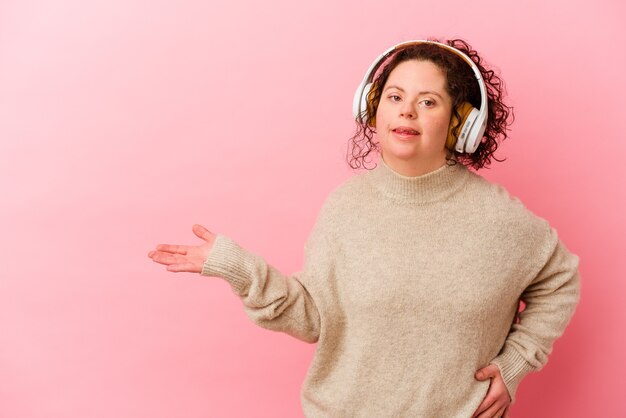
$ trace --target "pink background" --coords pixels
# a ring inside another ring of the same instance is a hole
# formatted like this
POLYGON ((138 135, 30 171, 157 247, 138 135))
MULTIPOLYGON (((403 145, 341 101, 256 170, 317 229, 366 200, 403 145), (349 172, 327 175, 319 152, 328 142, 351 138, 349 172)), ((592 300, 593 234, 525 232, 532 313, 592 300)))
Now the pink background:
POLYGON ((2 0, 0 6, 0 418, 69 417, 301 417, 299 390, 316 346, 252 325, 226 281, 184 273, 170 273, 146 256, 159 243, 199 244, 190 227, 196 222, 227 235, 289 275, 301 267, 304 243, 326 193, 353 173, 344 161, 347 141, 354 129, 351 112, 353 92, 373 58, 394 43, 431 36, 465 38, 503 75, 517 118, 510 136, 495 155, 508 160, 480 173, 505 187, 556 228, 569 249, 581 257, 582 300, 568 329, 556 345, 547 367, 522 381, 511 417, 581 417, 626 415, 622 397, 625 384, 625 243, 624 132, 625 8, 622 1, 491 1, 403 2, 321 1, 228 2, 111 0, 91 1, 2 0))

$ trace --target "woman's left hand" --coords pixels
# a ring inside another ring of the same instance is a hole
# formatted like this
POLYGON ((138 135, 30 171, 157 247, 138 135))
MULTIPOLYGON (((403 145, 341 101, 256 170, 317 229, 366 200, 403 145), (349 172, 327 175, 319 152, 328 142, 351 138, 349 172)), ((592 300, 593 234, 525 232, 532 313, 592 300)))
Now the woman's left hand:
POLYGON ((477 380, 481 380, 492 379, 489 389, 485 397, 471 418, 508 418, 508 412, 511 399, 497 364, 490 364, 485 367, 477 371, 475 376, 477 380))

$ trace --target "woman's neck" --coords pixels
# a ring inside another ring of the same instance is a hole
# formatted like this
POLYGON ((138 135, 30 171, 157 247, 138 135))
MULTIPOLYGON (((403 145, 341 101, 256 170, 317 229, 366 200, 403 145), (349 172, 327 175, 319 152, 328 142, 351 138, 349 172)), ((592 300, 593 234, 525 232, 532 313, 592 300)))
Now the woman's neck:
POLYGON ((445 156, 440 159, 426 162, 422 164, 416 164, 415 161, 409 161, 398 159, 388 156, 384 156, 381 150, 380 159, 390 168, 397 173, 407 177, 415 177, 423 175, 436 170, 440 168, 447 163, 445 156))

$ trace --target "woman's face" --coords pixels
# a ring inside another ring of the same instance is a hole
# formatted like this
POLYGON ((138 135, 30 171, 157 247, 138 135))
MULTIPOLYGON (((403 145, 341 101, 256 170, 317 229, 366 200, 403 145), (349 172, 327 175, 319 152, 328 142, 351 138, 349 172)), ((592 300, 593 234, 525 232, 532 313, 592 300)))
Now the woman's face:
POLYGON ((451 119, 452 99, 446 91, 446 79, 444 74, 434 63, 427 61, 409 60, 398 64, 391 72, 385 84, 376 113, 376 134, 385 163, 401 174, 408 176, 417 176, 434 170, 445 164, 446 151, 445 144, 451 119))

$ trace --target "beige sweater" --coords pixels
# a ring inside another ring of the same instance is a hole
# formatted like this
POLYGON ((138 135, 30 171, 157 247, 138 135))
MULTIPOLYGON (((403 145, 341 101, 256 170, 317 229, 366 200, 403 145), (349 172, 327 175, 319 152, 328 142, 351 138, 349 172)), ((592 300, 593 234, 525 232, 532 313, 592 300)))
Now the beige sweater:
POLYGON ((534 214, 501 186, 490 182, 461 164, 443 167, 418 177, 406 177, 394 172, 381 157, 375 169, 355 175, 329 193, 306 244, 304 268, 288 277, 257 255, 247 251, 229 238, 219 233, 200 274, 227 279, 253 323, 268 329, 282 332, 318 346, 301 390, 302 407, 306 417, 470 417, 486 395, 491 380, 477 381, 474 372, 492 362, 499 366, 513 402, 518 384, 527 373, 540 370, 547 362, 555 340, 562 335, 580 299, 579 257, 569 252, 547 221, 534 214), (515 323, 520 298, 527 304, 515 323))

